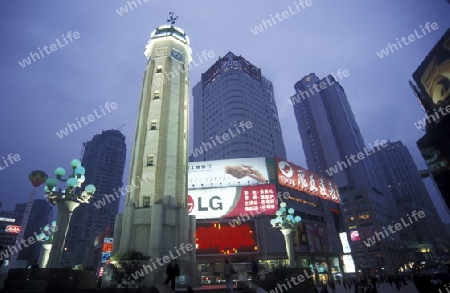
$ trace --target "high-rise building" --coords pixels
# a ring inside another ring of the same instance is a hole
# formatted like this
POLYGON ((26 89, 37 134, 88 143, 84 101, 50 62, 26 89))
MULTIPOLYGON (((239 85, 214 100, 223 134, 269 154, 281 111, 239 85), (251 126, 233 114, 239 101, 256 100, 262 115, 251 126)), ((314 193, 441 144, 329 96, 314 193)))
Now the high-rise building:
MULTIPOLYGON (((23 239, 28 239, 31 237, 36 237, 35 233, 40 233, 43 227, 50 223, 51 218, 52 214, 52 208, 48 201, 44 199, 34 199, 30 213, 28 216, 27 224, 24 232, 23 239)), ((39 259, 42 244, 36 241, 36 243, 27 247, 22 249, 18 256, 18 260, 22 260, 26 261, 30 264, 35 260, 39 259)), ((22 204, 26 207, 26 203, 22 204)))
POLYGON ((378 231, 382 231, 392 219, 389 208, 391 200, 382 194, 371 161, 363 158, 380 148, 379 143, 374 143, 374 149, 366 147, 360 131, 343 88, 331 74, 321 80, 312 73, 303 78, 295 84, 296 95, 291 100, 298 126, 307 163, 308 169, 321 175, 333 179, 338 185, 342 201, 341 210, 346 232, 350 236, 352 252, 357 269, 374 272, 382 269, 394 273, 404 262, 402 255, 396 250, 398 238, 394 235, 377 240, 375 244, 366 245, 364 241, 378 231), (359 159, 355 160, 357 154, 359 159))
POLYGON ((371 157, 378 178, 384 177, 385 186, 381 186, 383 193, 394 198, 398 215, 403 215, 405 219, 415 210, 425 212, 425 217, 410 227, 406 227, 399 231, 400 241, 406 244, 410 250, 409 257, 416 259, 418 258, 425 259, 430 257, 435 258, 441 256, 445 251, 445 244, 449 238, 445 233, 445 229, 416 166, 410 153, 407 148, 400 140, 396 142, 388 142, 386 147, 375 153, 371 157), (424 251, 428 252, 426 254, 420 253, 424 251))
POLYGON ((261 69, 256 67, 241 56, 236 56, 230 51, 223 57, 218 59, 202 76, 201 80, 193 89, 193 106, 194 110, 193 125, 194 132, 193 149, 191 156, 192 161, 218 160, 226 158, 275 157, 286 158, 286 154, 274 95, 273 84, 261 74, 261 69))
MULTIPOLYGON (((139 107, 129 182, 136 182, 137 186, 127 190, 126 206, 123 214, 117 216, 114 243, 114 251, 136 250, 151 257, 153 261, 162 259, 172 259, 176 250, 180 245, 195 246, 195 217, 189 218, 187 211, 188 130, 189 96, 189 82, 188 69, 192 60, 188 37, 182 29, 175 26, 165 25, 158 28, 153 32, 144 52, 147 61, 139 107)), ((195 249, 191 249, 178 257, 182 274, 193 273, 195 265, 195 249)), ((163 265, 156 265, 146 274, 145 281, 149 284, 163 278, 163 265)))
POLYGON ((92 253, 94 246, 93 236, 98 234, 106 228, 114 229, 115 219, 118 211, 120 199, 108 200, 108 204, 96 208, 94 204, 98 198, 113 194, 123 185, 123 178, 126 156, 126 150, 125 137, 119 130, 108 130, 94 136, 93 139, 85 143, 82 159, 81 161, 86 170, 86 184, 94 184, 96 187, 95 197, 87 204, 82 204, 74 211, 66 239, 65 247, 62 258, 62 262, 70 261, 71 265, 80 264, 87 266, 96 266, 95 260, 89 257, 92 253))
POLYGON ((16 252, 13 246, 16 246, 16 240, 18 235, 18 231, 8 231, 7 226, 20 226, 23 215, 19 215, 15 214, 17 213, 13 210, 8 211, 3 209, 0 213, 0 245, 2 248, 0 258, 5 259, 10 258, 11 254, 16 252), (16 219, 17 215, 19 218, 16 219))
POLYGON ((5 249, 9 247, 8 252, 11 257, 17 254, 17 260, 21 263, 18 267, 29 265, 35 260, 39 259, 42 244, 37 241, 27 245, 27 240, 24 245, 18 238, 18 233, 9 232, 5 228, 8 226, 18 226, 22 229, 24 229, 22 239, 28 240, 30 237, 36 239, 36 234, 40 233, 42 228, 50 222, 52 209, 47 200, 41 199, 34 199, 28 218, 27 223, 25 227, 21 227, 22 221, 24 217, 28 203, 24 203, 16 204, 14 211, 0 211, 0 243, 5 249))

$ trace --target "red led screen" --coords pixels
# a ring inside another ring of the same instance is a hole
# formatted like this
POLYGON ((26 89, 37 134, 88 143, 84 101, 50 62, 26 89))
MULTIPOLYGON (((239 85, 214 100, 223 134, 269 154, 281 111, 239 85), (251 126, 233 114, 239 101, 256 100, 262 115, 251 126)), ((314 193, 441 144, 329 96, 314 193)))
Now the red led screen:
POLYGON ((252 221, 248 221, 232 227, 228 222, 201 223, 197 223, 196 238, 197 254, 231 254, 242 253, 257 252, 258 250, 255 229, 255 223, 252 221))

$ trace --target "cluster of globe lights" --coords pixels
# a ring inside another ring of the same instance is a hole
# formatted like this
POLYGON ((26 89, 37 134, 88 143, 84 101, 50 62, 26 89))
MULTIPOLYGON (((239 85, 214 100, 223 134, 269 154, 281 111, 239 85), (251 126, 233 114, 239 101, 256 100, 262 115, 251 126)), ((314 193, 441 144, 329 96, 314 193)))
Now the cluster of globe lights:
POLYGON ((53 238, 53 234, 57 231, 56 221, 51 221, 53 222, 49 225, 44 226, 41 230, 41 233, 37 234, 36 237, 37 241, 47 243, 51 243, 53 238))
POLYGON ((85 181, 85 168, 82 166, 80 161, 76 159, 73 159, 70 164, 72 168, 72 173, 67 180, 62 178, 66 172, 64 168, 60 167, 56 168, 54 172, 56 178, 49 178, 46 180, 44 190, 46 194, 45 196, 48 197, 50 203, 55 205, 56 200, 69 200, 76 201, 84 203, 88 203, 90 198, 91 198, 96 190, 95 186, 92 184, 87 185, 84 191, 79 194, 75 194, 76 187, 80 187, 85 181), (63 191, 61 188, 56 189, 59 182, 65 182, 67 186, 63 191))
POLYGON ((286 209, 286 205, 285 201, 280 203, 280 207, 276 212, 276 218, 271 220, 270 223, 271 223, 273 227, 278 228, 284 229, 289 228, 294 228, 297 224, 301 222, 301 217, 299 216, 293 216, 294 212, 293 208, 286 209))

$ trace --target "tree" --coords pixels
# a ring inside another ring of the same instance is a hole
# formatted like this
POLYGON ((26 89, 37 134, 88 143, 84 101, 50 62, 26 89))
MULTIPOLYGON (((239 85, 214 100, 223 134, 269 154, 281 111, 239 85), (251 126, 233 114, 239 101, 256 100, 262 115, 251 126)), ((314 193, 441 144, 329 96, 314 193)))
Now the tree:
MULTIPOLYGON (((134 287, 135 281, 131 274, 135 273, 140 267, 142 261, 147 261, 150 257, 145 255, 139 251, 131 250, 125 251, 120 251, 110 258, 111 262, 110 266, 113 270, 112 281, 121 286, 130 288, 134 287)), ((136 281, 141 282, 143 277, 141 277, 136 281)))

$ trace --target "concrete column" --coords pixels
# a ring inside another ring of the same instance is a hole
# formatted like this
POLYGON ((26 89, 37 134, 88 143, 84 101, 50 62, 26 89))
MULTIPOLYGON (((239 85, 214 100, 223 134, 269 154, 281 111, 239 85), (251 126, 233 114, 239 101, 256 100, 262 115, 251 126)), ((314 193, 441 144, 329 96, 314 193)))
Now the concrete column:
POLYGON ((42 244, 42 249, 43 253, 41 258, 39 267, 42 268, 46 268, 46 266, 48 262, 50 253, 52 246, 52 244, 48 243, 44 243, 46 244, 42 244))
POLYGON ((198 279, 197 280, 198 274, 198 270, 196 260, 196 217, 192 215, 187 217, 189 217, 189 243, 191 243, 192 244, 194 249, 189 253, 189 263, 190 261, 189 270, 189 281, 193 283, 194 284, 198 279))
POLYGON ((49 259, 47 267, 51 268, 55 268, 60 267, 60 261, 63 248, 65 244, 65 240, 69 226, 73 211, 78 207, 80 203, 71 200, 67 200, 59 199, 56 204, 58 212, 57 221, 59 227, 57 231, 55 232, 49 259))
POLYGON ((122 225, 120 226, 121 230, 120 237, 120 243, 118 248, 114 248, 114 251, 125 251, 130 249, 130 243, 132 232, 135 212, 135 208, 128 206, 130 207, 125 207, 124 213, 121 221, 122 225))
POLYGON ((295 268, 296 266, 294 254, 293 241, 291 235, 292 229, 290 228, 285 228, 281 229, 281 231, 283 233, 285 240, 286 245, 286 249, 290 265, 291 268, 295 268))

